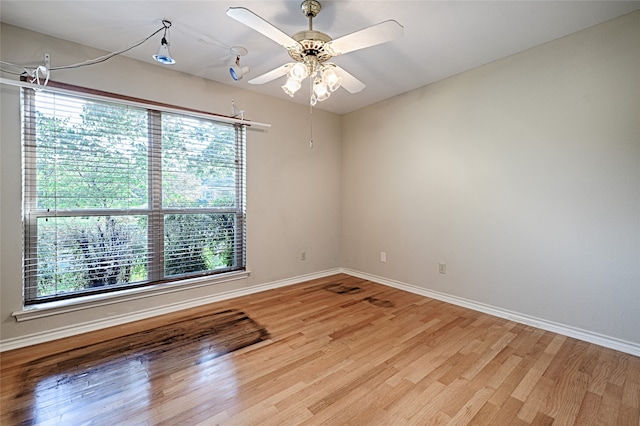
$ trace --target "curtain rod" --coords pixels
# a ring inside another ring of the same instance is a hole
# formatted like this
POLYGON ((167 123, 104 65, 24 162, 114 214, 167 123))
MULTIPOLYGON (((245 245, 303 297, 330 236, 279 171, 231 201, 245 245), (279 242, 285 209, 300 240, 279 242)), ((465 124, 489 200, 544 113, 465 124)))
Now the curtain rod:
MULTIPOLYGON (((172 108, 150 103, 138 102, 130 100, 126 100, 118 99, 118 101, 133 106, 155 109, 166 112, 177 112, 183 114, 187 112, 191 115, 208 119, 214 119, 232 124, 237 124, 260 127, 270 128, 271 124, 258 122, 210 113, 199 112, 190 110, 182 110, 179 108, 172 108)), ((43 90, 52 92, 65 94, 78 95, 78 92, 66 89, 39 85, 23 81, 12 80, 5 78, 0 78, 0 84, 14 86, 31 88, 35 90, 43 90)), ((101 100, 107 100, 112 101, 114 99, 94 94, 82 92, 81 96, 101 100)))

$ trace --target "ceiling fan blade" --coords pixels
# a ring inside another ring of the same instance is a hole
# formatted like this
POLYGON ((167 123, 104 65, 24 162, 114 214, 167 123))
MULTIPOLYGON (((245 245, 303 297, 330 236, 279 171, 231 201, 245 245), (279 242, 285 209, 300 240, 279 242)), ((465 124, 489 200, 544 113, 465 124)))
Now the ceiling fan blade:
POLYGON ((402 26, 395 20, 389 20, 338 38, 327 43, 324 47, 336 56, 391 41, 403 36, 404 30, 402 26))
POLYGON ((349 73, 340 67, 334 64, 332 64, 335 68, 335 70, 339 77, 343 78, 342 79, 341 87, 353 94, 357 93, 363 90, 366 86, 366 85, 349 73))
POLYGON ((263 84, 271 81, 283 76, 287 74, 288 71, 294 63, 288 63, 273 70, 252 79, 247 82, 250 84, 263 84))
POLYGON ((286 48, 291 48, 296 46, 299 44, 295 40, 265 20, 248 9, 241 7, 228 7, 226 14, 230 17, 251 28, 278 43, 286 48))

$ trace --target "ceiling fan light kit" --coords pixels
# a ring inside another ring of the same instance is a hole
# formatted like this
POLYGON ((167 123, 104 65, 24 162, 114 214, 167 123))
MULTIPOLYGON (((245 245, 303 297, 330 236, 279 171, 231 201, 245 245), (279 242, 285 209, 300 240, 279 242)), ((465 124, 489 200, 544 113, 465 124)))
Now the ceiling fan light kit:
POLYGON ((326 34, 313 29, 313 19, 321 11, 321 4, 316 0, 304 0, 301 4, 302 14, 309 19, 309 28, 289 36, 259 16, 244 7, 230 7, 227 11, 227 15, 271 39, 284 47, 295 62, 286 64, 249 81, 250 84, 263 84, 286 75, 286 83, 280 87, 292 98, 302 85, 302 81, 308 77, 310 81, 310 102, 312 106, 321 101, 328 99, 331 93, 341 87, 352 93, 360 92, 366 85, 335 64, 327 61, 334 57, 357 50, 391 41, 403 35, 403 27, 395 21, 390 20, 347 35, 334 40, 326 34))

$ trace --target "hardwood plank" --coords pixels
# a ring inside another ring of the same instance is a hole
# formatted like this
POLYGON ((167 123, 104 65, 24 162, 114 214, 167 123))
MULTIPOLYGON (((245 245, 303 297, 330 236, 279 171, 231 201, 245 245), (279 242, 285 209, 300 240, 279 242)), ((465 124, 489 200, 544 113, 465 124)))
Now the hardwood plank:
POLYGON ((487 401, 477 413, 471 419, 468 424, 471 425, 491 425, 490 421, 494 418, 499 409, 497 406, 487 401))
POLYGON ((524 401, 523 405, 518 413, 517 417, 527 423, 532 423, 535 419, 539 412, 540 407, 545 405, 549 394, 555 384, 556 383, 545 377, 540 377, 534 388, 524 401))
MULTIPOLYGON (((562 424, 573 424, 577 416, 580 407, 585 396, 590 378, 587 374, 581 372, 579 368, 585 356, 590 345, 584 342, 577 342, 574 344, 570 343, 572 350, 569 352, 565 352, 559 362, 563 363, 563 369, 561 374, 558 368, 554 374, 556 384, 551 391, 547 406, 540 410, 562 424)), ((566 343, 573 339, 568 339, 563 347, 570 346, 566 343)), ((551 365, 547 371, 556 366, 551 365)), ((562 348, 557 354, 562 354, 562 348)))
POLYGON ((632 408, 640 408, 640 383, 635 383, 628 379, 625 383, 623 390, 622 403, 632 408))
POLYGON ((532 423, 530 424, 533 426, 549 426, 553 424, 554 424, 554 419, 551 417, 539 412, 532 423))
POLYGON ((601 396, 591 392, 587 391, 577 415, 576 420, 576 424, 587 424, 594 423, 599 409, 602 398, 601 396))
POLYGON ((343 424, 347 425, 464 424, 494 425, 604 424, 638 425, 640 420, 640 358, 374 283, 360 278, 340 274, 307 282, 0 354, 0 424, 33 424, 222 425, 343 424))
POLYGON ((520 410, 524 402, 510 396, 500 408, 492 420, 492 424, 499 425, 515 424, 516 421, 514 420, 517 414, 520 410))
POLYGON ((640 410, 623 404, 620 408, 618 415, 617 423, 616 424, 621 426, 625 425, 640 425, 640 410))
POLYGON ((620 411, 622 392, 622 388, 610 382, 607 387, 600 403, 596 417, 597 421, 602 424, 609 422, 612 424, 617 424, 617 417, 620 411))
MULTIPOLYGON (((484 406, 494 391, 493 389, 486 387, 482 387, 471 396, 465 403, 450 419, 450 425, 465 425, 470 423, 484 406)), ((447 409, 449 409, 450 404, 447 404, 447 409)))

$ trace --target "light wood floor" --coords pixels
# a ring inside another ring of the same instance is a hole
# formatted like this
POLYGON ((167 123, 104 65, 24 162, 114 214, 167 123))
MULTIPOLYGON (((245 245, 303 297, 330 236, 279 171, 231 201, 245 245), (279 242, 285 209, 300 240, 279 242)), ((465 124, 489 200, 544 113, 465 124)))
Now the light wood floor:
POLYGON ((350 425, 457 424, 506 425, 576 424, 640 425, 640 358, 352 277, 339 275, 181 312, 1 354, 1 425, 41 424, 132 424, 272 425, 323 424, 350 425))

